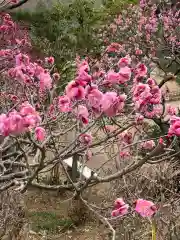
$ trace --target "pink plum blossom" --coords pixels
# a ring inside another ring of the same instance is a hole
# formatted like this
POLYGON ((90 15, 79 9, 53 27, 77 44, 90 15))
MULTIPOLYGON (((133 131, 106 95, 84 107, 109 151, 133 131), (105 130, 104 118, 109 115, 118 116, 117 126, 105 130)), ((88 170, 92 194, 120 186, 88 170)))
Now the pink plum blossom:
POLYGON ((152 87, 150 92, 152 96, 149 100, 149 103, 154 104, 160 104, 161 102, 161 96, 162 96, 160 88, 158 86, 154 86, 152 87))
POLYGON ((145 64, 141 64, 143 63, 139 64, 138 64, 136 68, 136 74, 139 76, 145 76, 147 73, 147 66, 146 68, 145 64))
POLYGON ((166 110, 168 115, 172 116, 177 114, 177 108, 170 105, 167 105, 166 110))
POLYGON ((23 67, 24 64, 29 65, 29 57, 26 55, 22 55, 24 54, 20 53, 15 56, 16 66, 21 66, 22 65, 23 67))
POLYGON ((111 125, 107 125, 104 127, 107 132, 110 133, 116 130, 117 128, 115 126, 111 125))
POLYGON ((17 102, 18 101, 18 97, 15 95, 11 95, 10 97, 13 102, 17 102))
POLYGON ((103 97, 103 93, 100 91, 99 91, 97 86, 93 86, 93 84, 90 88, 90 86, 87 86, 85 90, 86 90, 86 96, 88 100, 88 104, 92 107, 96 109, 99 109, 100 107, 101 101, 103 97))
POLYGON ((89 120, 89 115, 88 111, 86 107, 82 105, 78 105, 77 110, 77 117, 81 120, 83 124, 88 124, 89 120))
POLYGON ((170 121, 170 127, 168 133, 169 136, 178 136, 179 138, 180 134, 180 117, 172 117, 170 121))
POLYGON ((40 81, 40 89, 43 91, 47 89, 51 89, 52 85, 52 79, 49 73, 47 72, 42 72, 38 77, 40 81))
POLYGON ((20 108, 20 111, 18 112, 15 110, 12 111, 7 114, 1 114, 0 117, 0 133, 5 136, 7 136, 11 134, 18 134, 22 133, 26 131, 30 128, 34 128, 35 127, 40 123, 41 119, 39 115, 33 107, 27 102, 26 102, 22 104, 20 108))
POLYGON ((146 200, 142 199, 138 199, 136 202, 135 211, 141 215, 143 217, 149 217, 149 218, 153 217, 156 212, 157 212, 157 208, 153 202, 146 200))
POLYGON ((114 84, 118 84, 120 79, 120 77, 119 73, 113 72, 115 71, 111 70, 107 73, 107 75, 104 82, 106 84, 107 83, 114 84))
POLYGON ((20 114, 23 116, 27 115, 36 114, 36 111, 34 107, 30 104, 28 103, 30 102, 25 102, 21 105, 20 110, 20 114))
POLYGON ((120 59, 118 63, 118 65, 119 67, 123 67, 128 66, 131 62, 131 58, 128 56, 125 57, 120 59))
POLYGON ((147 80, 147 84, 151 87, 155 85, 156 84, 154 79, 152 78, 148 78, 147 80))
POLYGON ((143 52, 141 51, 143 50, 137 49, 136 48, 135 54, 138 55, 142 55, 143 52))
POLYGON ((131 76, 131 69, 128 67, 122 67, 119 72, 119 83, 123 84, 124 83, 130 80, 131 76))
POLYGON ((66 94, 69 98, 73 100, 73 99, 80 100, 85 98, 85 89, 75 81, 71 81, 66 87, 66 91, 65 89, 66 94))
POLYGON ((163 138, 159 138, 159 144, 165 145, 164 144, 164 142, 163 138))
POLYGON ((115 202, 114 204, 114 208, 116 208, 111 212, 111 216, 114 217, 122 216, 127 214, 128 213, 129 205, 125 203, 123 199, 122 198, 118 198, 115 202))
POLYGON ((118 113, 122 111, 125 103, 126 97, 125 93, 124 95, 117 96, 117 93, 115 92, 106 92, 103 96, 102 100, 101 101, 101 107, 103 112, 109 117, 115 116, 118 113))
POLYGON ((69 97, 65 95, 63 96, 58 97, 58 107, 61 112, 68 112, 72 110, 71 107, 71 103, 69 98, 67 98, 69 97))
POLYGON ((87 83, 91 82, 92 78, 91 75, 90 75, 85 71, 81 69, 80 69, 77 77, 76 78, 76 82, 80 84, 82 86, 86 86, 87 84, 87 83))
POLYGON ((18 3, 20 1, 18 0, 9 0, 13 3, 18 3))
POLYGON ((45 62, 51 65, 55 64, 54 63, 54 57, 50 56, 50 57, 45 58, 45 62))
POLYGON ((90 69, 89 65, 87 60, 80 61, 80 57, 77 57, 76 60, 76 64, 78 69, 78 73, 82 71, 88 72, 90 69))
POLYGON ((134 89, 133 95, 133 99, 137 108, 137 109, 141 109, 141 107, 147 104, 150 100, 152 96, 151 91, 151 90, 148 84, 147 84, 140 83, 136 85, 134 89))
POLYGON ((140 114, 136 114, 135 119, 137 125, 138 123, 138 125, 143 123, 144 121, 144 116, 140 114))
POLYGON ((44 128, 40 127, 36 127, 35 130, 36 139, 39 141, 44 141, 45 140, 46 132, 44 128))
POLYGON ((118 209, 114 210, 111 212, 111 216, 114 217, 122 216, 128 214, 129 205, 127 204, 124 205, 118 209))
POLYGON ((128 159, 130 157, 130 153, 127 151, 120 151, 120 157, 123 159, 128 159))
POLYGON ((125 205, 125 203, 123 199, 124 198, 117 198, 114 203, 114 206, 116 209, 121 207, 121 206, 125 205))
POLYGON ((107 47, 106 51, 109 52, 119 52, 122 47, 119 43, 112 43, 107 47))
POLYGON ((86 145, 91 145, 92 141, 92 135, 87 133, 83 134, 81 134, 79 138, 80 142, 86 145))
POLYGON ((119 139, 123 142, 127 144, 131 144, 133 140, 133 136, 132 133, 126 130, 127 131, 125 131, 120 134, 119 135, 119 139))
POLYGON ((17 134, 23 132, 24 128, 23 123, 23 118, 19 113, 14 110, 10 113, 9 113, 8 117, 5 121, 5 123, 4 121, 6 131, 5 135, 13 134, 17 134))
POLYGON ((31 128, 36 126, 40 123, 41 119, 39 115, 36 114, 34 115, 31 114, 26 116, 23 118, 23 123, 24 127, 31 127, 31 128))
POLYGON ((141 144, 140 146, 144 149, 149 150, 153 149, 155 146, 155 142, 152 140, 148 140, 142 143, 141 144))

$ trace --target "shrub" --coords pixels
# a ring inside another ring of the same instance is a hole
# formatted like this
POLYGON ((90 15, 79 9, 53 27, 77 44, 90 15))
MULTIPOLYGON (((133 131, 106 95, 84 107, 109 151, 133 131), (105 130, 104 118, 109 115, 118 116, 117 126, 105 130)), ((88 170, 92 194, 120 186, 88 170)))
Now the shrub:
POLYGON ((65 4, 59 3, 53 6, 52 9, 48 9, 45 5, 33 12, 20 11, 14 14, 14 17, 18 20, 22 20, 29 23, 31 26, 31 36, 36 47, 42 49, 45 54, 55 56, 57 61, 60 65, 63 63, 73 59, 74 60, 76 53, 78 54, 85 55, 94 47, 93 51, 97 50, 100 45, 100 40, 94 37, 94 28, 100 18, 99 12, 93 7, 93 1, 77 0, 70 4, 65 4))
POLYGON ((74 223, 69 219, 63 219, 59 218, 59 216, 52 212, 31 212, 33 213, 29 213, 29 216, 32 227, 32 229, 38 232, 44 230, 48 231, 49 232, 56 232, 61 228, 59 227, 65 228, 69 228, 74 223))

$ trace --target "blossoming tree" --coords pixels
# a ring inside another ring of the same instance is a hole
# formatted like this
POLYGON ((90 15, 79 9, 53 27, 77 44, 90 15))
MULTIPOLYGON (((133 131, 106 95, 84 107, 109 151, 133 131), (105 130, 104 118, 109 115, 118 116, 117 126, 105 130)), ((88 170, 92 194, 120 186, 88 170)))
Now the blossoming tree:
POLYGON ((124 51, 127 55, 127 52, 139 59, 146 57, 156 64, 163 72, 167 74, 170 70, 176 75, 178 75, 180 71, 179 54, 180 43, 179 42, 179 25, 180 5, 179 1, 174 2, 172 1, 150 1, 142 0, 140 2, 140 6, 133 6, 131 5, 118 16, 108 27, 110 27, 111 31, 107 31, 107 35, 105 34, 107 38, 106 41, 115 42, 116 44, 116 51, 120 50, 121 55, 124 51))
MULTIPOLYGON (((159 85, 149 76, 152 69, 149 58, 146 66, 144 62, 130 56, 130 52, 124 52, 127 56, 111 58, 106 51, 102 53, 102 60, 93 64, 88 58, 83 60, 79 58, 76 59, 77 71, 76 76, 70 80, 62 94, 58 94, 57 84, 60 79, 60 74, 55 71, 54 57, 48 57, 43 60, 32 61, 28 53, 30 44, 27 36, 19 40, 18 28, 8 13, 2 13, 0 30, 1 34, 0 66, 1 82, 0 97, 1 101, 0 130, 1 143, 0 148, 0 192, 11 188, 24 193, 29 186, 53 190, 64 189, 74 191, 74 197, 78 198, 106 224, 110 227, 115 240, 115 231, 107 219, 95 211, 82 196, 84 190, 91 186, 116 180, 140 168, 146 164, 154 164, 173 159, 180 154, 178 139, 180 135, 180 120, 177 109, 173 107, 165 108, 164 99, 161 88, 166 79, 159 85), (93 170, 88 178, 84 178, 82 172, 77 178, 78 160, 81 165, 81 169, 99 152, 105 153, 104 149, 110 146, 115 146, 114 156, 103 162, 99 169, 110 162, 112 169, 110 174, 103 175, 101 171, 93 170), (57 185, 49 185, 37 180, 37 176, 44 171, 50 170, 59 165, 67 180, 67 184, 57 185), (161 127, 161 136, 152 140, 144 130, 144 123, 152 120, 161 127), (73 158, 72 172, 68 171, 64 162, 68 158, 73 158), (75 131, 75 136, 69 141, 64 141, 63 136, 75 131), (120 166, 122 161, 126 161, 125 167, 120 166)), ((143 217, 153 217, 157 211, 157 207, 149 200, 137 199, 135 209, 143 217)), ((125 203, 123 199, 116 199, 115 208, 112 212, 112 217, 120 217, 128 213, 129 205, 125 203)), ((116 47, 120 45, 112 45, 108 48, 116 47)))

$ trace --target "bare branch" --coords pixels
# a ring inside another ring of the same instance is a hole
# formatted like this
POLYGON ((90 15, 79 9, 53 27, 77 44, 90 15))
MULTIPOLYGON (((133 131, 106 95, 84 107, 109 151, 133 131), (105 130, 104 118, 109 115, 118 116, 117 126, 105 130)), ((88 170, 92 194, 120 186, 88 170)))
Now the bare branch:
POLYGON ((112 233, 112 240, 115 240, 116 238, 116 232, 115 230, 110 223, 107 218, 106 218, 97 212, 97 209, 95 210, 89 205, 87 201, 82 198, 82 196, 80 196, 81 201, 82 201, 89 210, 95 215, 96 215, 97 218, 106 226, 108 226, 112 233))
POLYGON ((13 9, 17 8, 29 1, 30 0, 20 0, 19 2, 8 7, 6 8, 10 10, 13 9))
POLYGON ((0 182, 8 181, 12 179, 20 178, 25 177, 28 172, 27 170, 20 172, 12 173, 8 175, 2 176, 0 178, 0 182))
POLYGON ((33 182, 30 184, 30 186, 41 189, 55 191, 60 190, 58 191, 63 190, 72 190, 73 188, 73 186, 71 185, 46 185, 33 182))
POLYGON ((168 74, 168 75, 164 77, 164 79, 160 82, 158 86, 159 86, 160 89, 166 82, 175 80, 175 76, 172 74, 168 74))
MULTIPOLYGON (((110 134, 101 140, 98 141, 90 145, 89 148, 94 148, 98 146, 112 138, 116 137, 117 136, 121 133, 133 126, 133 124, 131 123, 129 124, 125 127, 121 129, 110 134)), ((81 148, 77 150, 72 153, 66 155, 66 157, 70 157, 75 154, 77 154, 86 150, 86 147, 82 147, 84 148, 81 148)))
MULTIPOLYGON (((118 172, 103 178, 97 176, 96 178, 98 182, 107 182, 120 178, 129 173, 133 171, 142 166, 156 154, 156 149, 154 149, 151 153, 144 158, 140 160, 136 163, 128 165, 127 167, 122 170, 118 172)), ((169 156, 171 157, 175 155, 174 153, 173 155, 169 156)), ((176 153, 176 155, 180 154, 178 153, 180 152, 176 153)), ((168 157, 167 158, 168 160, 168 157)))

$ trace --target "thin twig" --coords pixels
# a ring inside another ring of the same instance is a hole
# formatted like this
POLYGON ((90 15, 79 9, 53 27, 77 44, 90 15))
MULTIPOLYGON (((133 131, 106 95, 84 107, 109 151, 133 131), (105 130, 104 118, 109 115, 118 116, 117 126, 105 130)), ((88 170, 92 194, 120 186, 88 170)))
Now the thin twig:
POLYGON ((104 225, 108 226, 112 233, 112 240, 115 240, 116 238, 116 232, 115 230, 110 223, 107 218, 106 218, 97 212, 97 210, 95 210, 89 205, 87 201, 82 198, 82 196, 80 196, 81 201, 82 201, 91 212, 97 216, 95 217, 99 217, 98 218, 104 225))

